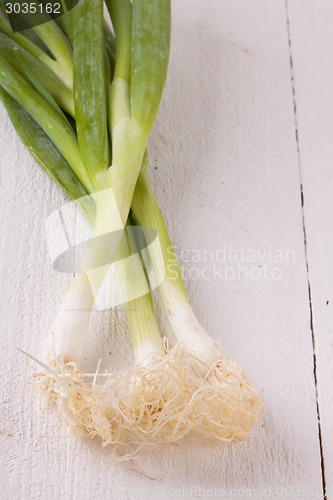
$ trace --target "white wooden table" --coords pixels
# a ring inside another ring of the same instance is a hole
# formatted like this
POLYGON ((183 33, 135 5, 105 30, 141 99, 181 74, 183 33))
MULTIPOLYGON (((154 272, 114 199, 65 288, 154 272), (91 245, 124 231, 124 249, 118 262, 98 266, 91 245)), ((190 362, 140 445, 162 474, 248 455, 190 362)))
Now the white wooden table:
MULTIPOLYGON (((164 475, 156 482, 132 470, 128 463, 115 463, 107 449, 101 449, 97 443, 69 437, 68 425, 58 418, 53 408, 42 413, 29 386, 23 394, 24 383, 31 381, 37 367, 15 349, 19 347, 37 356, 42 357, 44 338, 71 278, 53 271, 48 255, 44 227, 47 216, 66 201, 61 193, 33 162, 15 134, 2 106, 0 110, 1 239, 0 434, 0 499, 148 499, 176 497, 294 498, 323 499, 325 486, 328 498, 333 500, 333 363, 333 2, 329 0, 173 0, 172 49, 167 85, 149 146, 151 177, 177 251, 184 250, 182 264, 193 279, 185 284, 202 324, 220 341, 228 355, 238 359, 263 397, 263 417, 246 443, 217 444, 188 437, 180 445, 159 446, 142 455, 142 465, 154 476, 164 475)), ((92 328, 101 346, 90 338, 89 346, 92 363, 102 355, 109 362, 121 356, 128 362, 132 354, 121 311, 117 309, 93 316, 92 328)))

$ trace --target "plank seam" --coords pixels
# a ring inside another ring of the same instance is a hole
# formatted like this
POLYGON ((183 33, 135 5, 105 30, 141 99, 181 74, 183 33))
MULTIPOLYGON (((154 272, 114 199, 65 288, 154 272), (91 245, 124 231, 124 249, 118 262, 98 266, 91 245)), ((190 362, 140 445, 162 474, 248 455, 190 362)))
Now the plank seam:
POLYGON ((322 479, 323 499, 327 500, 327 496, 325 470, 325 464, 323 450, 320 410, 318 392, 317 365, 316 346, 313 317, 312 296, 310 276, 308 256, 307 236, 305 220, 304 199, 301 164, 300 146, 298 128, 298 123, 295 84, 293 62, 290 24, 288 0, 285 0, 286 19, 289 55, 290 71, 292 92, 294 117, 295 134, 300 184, 301 209, 304 244, 304 250, 306 267, 308 294, 310 318, 310 324, 313 352, 313 373, 315 386, 316 406, 318 429, 318 435, 320 454, 322 479))

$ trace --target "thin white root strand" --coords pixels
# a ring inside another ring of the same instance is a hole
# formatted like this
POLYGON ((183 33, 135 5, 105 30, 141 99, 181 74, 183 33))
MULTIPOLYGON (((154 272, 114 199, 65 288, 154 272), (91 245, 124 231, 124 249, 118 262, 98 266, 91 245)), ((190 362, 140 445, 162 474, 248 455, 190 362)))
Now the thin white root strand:
POLYGON ((244 374, 240 365, 235 361, 224 358, 216 361, 210 369, 196 395, 195 396, 197 403, 196 410, 201 416, 199 423, 200 428, 207 433, 212 438, 224 441, 244 440, 247 434, 255 423, 259 420, 262 408, 262 404, 259 396, 254 387, 244 374))
POLYGON ((176 344, 171 350, 166 343, 167 351, 166 356, 156 355, 143 364, 139 364, 128 370, 120 372, 108 371, 99 374, 99 364, 95 373, 85 373, 79 370, 75 363, 64 363, 59 359, 54 359, 51 368, 37 375, 39 385, 46 397, 57 404, 60 413, 71 423, 74 431, 89 438, 100 437, 103 446, 113 445, 115 458, 119 460, 135 459, 135 454, 143 445, 178 441, 192 430, 197 430, 212 438, 225 441, 243 440, 255 422, 259 419, 261 411, 261 401, 255 389, 245 376, 238 362, 225 359, 221 359, 208 369, 206 377, 201 377, 196 369, 198 360, 184 350, 182 344, 176 344), (121 448, 125 452, 117 458, 115 450, 121 448))

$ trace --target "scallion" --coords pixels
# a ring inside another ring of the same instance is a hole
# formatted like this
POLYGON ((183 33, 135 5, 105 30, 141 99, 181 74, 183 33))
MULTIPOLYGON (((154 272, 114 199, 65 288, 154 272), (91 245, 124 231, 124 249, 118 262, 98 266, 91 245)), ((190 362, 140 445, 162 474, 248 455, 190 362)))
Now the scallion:
POLYGON ((77 6, 57 22, 51 21, 21 34, 13 34, 7 22, 0 18, 0 96, 19 135, 39 164, 79 206, 94 229, 94 236, 81 262, 82 272, 76 274, 48 335, 48 360, 50 367, 41 380, 42 386, 75 426, 92 437, 98 435, 105 444, 131 443, 133 434, 159 442, 178 440, 194 428, 220 440, 243 439, 259 416, 261 405, 259 396, 237 363, 226 358, 217 342, 201 327, 190 305, 168 234, 148 177, 146 147, 162 94, 168 62, 170 34, 170 1, 164 0, 106 0, 114 30, 114 36, 106 26, 103 16, 103 1, 80 0, 77 6), (113 259, 119 277, 124 299, 128 326, 133 340, 135 363, 129 371, 91 374, 82 373, 78 367, 85 348, 91 309, 113 259), (154 228, 160 245, 149 245, 149 254, 164 308, 176 342, 174 347, 166 341, 162 342, 138 248, 124 228, 133 222, 140 226, 144 238, 146 228, 154 228), (104 235, 112 235, 105 243, 104 235))

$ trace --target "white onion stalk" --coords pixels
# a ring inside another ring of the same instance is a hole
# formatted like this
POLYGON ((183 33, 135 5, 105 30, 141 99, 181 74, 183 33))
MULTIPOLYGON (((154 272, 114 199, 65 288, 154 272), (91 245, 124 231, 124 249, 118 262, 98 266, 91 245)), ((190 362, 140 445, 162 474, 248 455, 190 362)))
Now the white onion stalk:
POLYGON ((48 351, 47 355, 48 359, 59 358, 65 362, 71 361, 78 364, 82 358, 85 346, 91 312, 95 299, 109 267, 105 263, 110 262, 117 248, 122 231, 115 232, 113 244, 101 246, 99 237, 105 235, 116 226, 121 230, 115 219, 117 213, 112 190, 105 190, 96 194, 96 221, 94 235, 87 251, 81 263, 82 272, 76 274, 68 290, 49 334, 47 344, 48 351))
POLYGON ((193 357, 194 367, 204 382, 200 390, 202 395, 198 400, 197 409, 205 416, 201 423, 203 429, 215 438, 225 440, 236 439, 243 439, 252 426, 259 418, 261 411, 261 402, 258 394, 253 386, 246 377, 238 363, 227 359, 224 355, 222 349, 213 337, 206 332, 197 319, 189 302, 173 248, 162 216, 152 191, 145 165, 143 164, 132 202, 133 215, 139 225, 151 227, 156 230, 161 244, 162 254, 155 251, 154 247, 149 247, 152 265, 155 273, 160 273, 161 269, 165 269, 165 280, 158 286, 163 305, 165 311, 175 339, 184 346, 186 352, 193 357))

